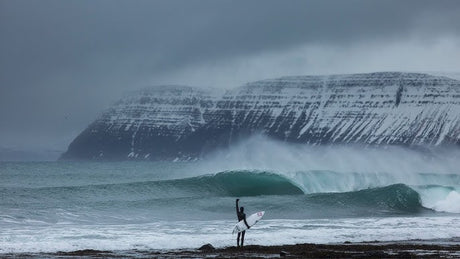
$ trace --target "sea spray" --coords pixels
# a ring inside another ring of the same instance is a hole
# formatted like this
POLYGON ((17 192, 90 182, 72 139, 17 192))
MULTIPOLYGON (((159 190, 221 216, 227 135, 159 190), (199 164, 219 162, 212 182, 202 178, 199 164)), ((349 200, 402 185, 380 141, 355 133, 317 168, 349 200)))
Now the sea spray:
POLYGON ((412 149, 395 146, 372 147, 347 145, 316 146, 299 144, 295 144, 272 140, 262 135, 258 135, 249 138, 227 149, 222 149, 204 158, 200 165, 203 171, 216 172, 231 170, 258 170, 284 172, 309 171, 315 170, 341 172, 341 173, 356 172, 371 173, 380 172, 392 174, 405 178, 410 178, 412 173, 459 174, 460 162, 460 149, 441 149, 437 150, 423 149, 412 149))

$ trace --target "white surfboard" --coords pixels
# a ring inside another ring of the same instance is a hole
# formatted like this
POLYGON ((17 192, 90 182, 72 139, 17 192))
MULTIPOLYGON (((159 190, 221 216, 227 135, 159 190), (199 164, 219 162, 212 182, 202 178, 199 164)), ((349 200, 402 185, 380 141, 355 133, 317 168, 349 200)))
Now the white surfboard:
MULTIPOLYGON (((263 216, 265 212, 266 211, 262 211, 255 213, 246 218, 246 221, 249 226, 250 227, 256 224, 263 216)), ((248 229, 248 228, 245 223, 244 220, 240 220, 235 226, 233 230, 232 234, 238 233, 248 229)))

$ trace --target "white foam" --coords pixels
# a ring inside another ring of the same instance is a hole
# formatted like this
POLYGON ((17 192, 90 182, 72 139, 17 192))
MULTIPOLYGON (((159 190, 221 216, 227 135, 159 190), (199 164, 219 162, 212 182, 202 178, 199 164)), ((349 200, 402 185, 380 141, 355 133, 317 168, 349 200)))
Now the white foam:
POLYGON ((451 191, 447 196, 446 198, 437 202, 436 203, 433 207, 434 210, 445 212, 460 213, 460 194, 456 191, 451 191))
MULTIPOLYGON (((234 219, 221 221, 186 221, 156 222, 148 224, 110 225, 58 225, 17 227, 5 229, 0 232, 0 253, 39 252, 71 251, 85 249, 110 250, 131 250, 199 248, 203 244, 210 243, 217 247, 235 246, 236 236, 230 233, 235 223, 234 219)), ((270 245, 305 243, 332 243, 349 241, 353 242, 370 241, 391 241, 417 239, 434 239, 459 237, 460 217, 395 217, 393 218, 316 219, 302 220, 287 220, 275 219, 263 220, 246 232, 245 244, 270 245)))

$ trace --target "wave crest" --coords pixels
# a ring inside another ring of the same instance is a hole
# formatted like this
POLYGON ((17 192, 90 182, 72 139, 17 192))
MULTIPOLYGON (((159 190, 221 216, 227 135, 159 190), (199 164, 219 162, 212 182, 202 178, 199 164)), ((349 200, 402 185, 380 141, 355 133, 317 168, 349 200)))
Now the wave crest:
POLYGON ((309 195, 310 199, 315 202, 325 205, 340 207, 351 207, 370 208, 374 209, 407 212, 418 212, 422 207, 420 196, 417 192, 408 186, 403 184, 395 184, 389 186, 367 189, 349 192, 337 193, 327 193, 313 194, 309 195))
POLYGON ((220 196, 247 196, 270 195, 290 195, 303 194, 302 189, 297 186, 284 176, 277 174, 265 172, 239 171, 227 171, 212 175, 208 175, 184 179, 172 180, 183 188, 199 186, 200 191, 220 196))

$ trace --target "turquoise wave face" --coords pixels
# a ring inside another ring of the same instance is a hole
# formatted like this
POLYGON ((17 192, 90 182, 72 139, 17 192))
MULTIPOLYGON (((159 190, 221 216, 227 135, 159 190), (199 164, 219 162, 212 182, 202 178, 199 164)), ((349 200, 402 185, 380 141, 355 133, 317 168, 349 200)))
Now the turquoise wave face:
POLYGON ((122 214, 128 218, 143 218, 154 217, 160 219, 183 218, 191 219, 195 218, 200 219, 204 214, 208 218, 226 218, 234 216, 234 199, 238 197, 253 210, 269 210, 268 217, 297 218, 348 216, 366 216, 412 214, 417 213, 429 213, 422 205, 419 193, 407 185, 399 184, 346 192, 306 193, 292 180, 282 175, 266 172, 244 171, 229 171, 210 175, 171 180, 145 181, 128 183, 36 188, 0 188, 0 194, 5 198, 0 203, 2 207, 14 207, 18 204, 25 204, 42 218, 51 211, 57 213, 61 210, 69 211, 81 220, 86 218, 90 221, 107 220, 97 215, 113 215, 122 214), (87 216, 95 215, 96 219, 87 216), (84 217, 80 215, 83 211, 84 217))
POLYGON ((403 184, 395 184, 388 186, 375 188, 371 188, 357 191, 340 193, 330 193, 312 194, 308 196, 311 201, 318 204, 341 207, 345 208, 350 207, 370 208, 375 209, 399 212, 419 212, 423 210, 421 202, 420 195, 414 190, 408 186, 403 184))
POLYGON ((238 171, 229 171, 216 174, 217 175, 204 176, 177 181, 184 181, 188 184, 197 185, 201 185, 205 191, 210 191, 217 194, 225 196, 247 196, 270 195, 294 195, 303 194, 302 189, 295 185, 292 181, 281 175, 264 172, 238 171))
POLYGON ((233 219, 235 215, 235 198, 241 198, 241 206, 245 206, 248 213, 262 210, 267 211, 267 218, 280 219, 354 217, 433 214, 446 213, 460 213, 459 203, 460 179, 459 174, 431 173, 418 173, 404 174, 396 172, 343 172, 320 170, 295 171, 233 170, 214 173, 212 169, 199 163, 121 163, 8 163, 0 164, 2 181, 0 181, 0 225, 4 222, 24 222, 28 220, 51 222, 63 221, 91 223, 148 222, 152 220, 227 219, 233 219))
POLYGON ((148 181, 114 184, 85 185, 79 186, 49 187, 33 188, 29 187, 25 188, 9 187, 11 188, 1 188, 0 192, 5 199, 3 203, 11 202, 16 203, 18 199, 26 201, 35 199, 33 197, 42 197, 43 201, 56 202, 66 202, 71 201, 75 202, 96 201, 102 202, 115 200, 124 201, 133 201, 149 199, 170 199, 200 197, 250 196, 271 195, 294 195, 303 194, 302 190, 285 177, 271 173, 243 171, 233 171, 209 175, 171 180, 148 181), (18 198, 17 193, 22 193, 18 198))

